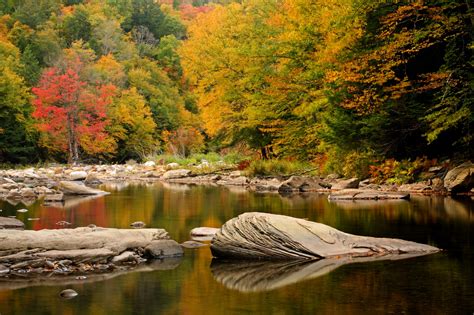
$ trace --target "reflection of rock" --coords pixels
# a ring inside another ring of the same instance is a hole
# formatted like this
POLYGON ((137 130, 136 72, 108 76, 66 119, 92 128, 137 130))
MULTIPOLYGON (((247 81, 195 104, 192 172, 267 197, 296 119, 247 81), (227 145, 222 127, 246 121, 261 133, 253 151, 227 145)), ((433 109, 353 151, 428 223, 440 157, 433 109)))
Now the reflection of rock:
POLYGON ((398 199, 410 199, 410 193, 396 192, 392 192, 373 190, 346 189, 331 193, 328 198, 330 200, 375 200, 398 199))
POLYGON ((103 195, 108 194, 110 193, 100 190, 91 188, 84 185, 80 183, 69 181, 61 181, 59 184, 59 189, 66 195, 103 195))
POLYGON ((71 275, 63 274, 63 275, 52 272, 48 273, 46 277, 45 274, 28 274, 28 277, 0 277, 0 292, 4 290, 12 290, 35 286, 56 286, 60 284, 64 286, 105 281, 120 276, 136 272, 149 272, 163 270, 172 270, 178 267, 182 260, 182 257, 177 257, 175 258, 168 258, 157 260, 153 260, 152 262, 139 265, 134 268, 126 267, 120 267, 116 271, 109 273, 87 273, 87 276, 78 277, 77 274, 71 275))
POLYGON ((78 206, 80 204, 96 199, 103 198, 103 195, 93 195, 87 196, 83 195, 85 196, 70 196, 66 197, 61 201, 48 201, 44 200, 44 206, 68 209, 78 206))
POLYGON ((378 209, 383 209, 384 207, 388 207, 393 206, 398 207, 404 205, 408 205, 410 201, 402 199, 389 199, 385 200, 379 200, 375 202, 374 200, 334 200, 336 201, 331 200, 331 203, 336 203, 337 207, 345 210, 350 210, 371 209, 371 210, 378 209))
POLYGON ((444 207, 445 210, 448 216, 448 217, 453 218, 459 219, 467 221, 474 221, 474 216, 470 215, 468 203, 464 203, 460 201, 447 197, 443 199, 444 207))
POLYGON ((326 225, 286 216, 255 212, 253 213, 245 213, 226 222, 212 240, 211 249, 214 257, 232 257, 246 259, 319 259, 345 255, 354 257, 367 256, 379 256, 391 254, 408 253, 427 254, 439 251, 436 247, 397 239, 367 237, 348 234, 337 230, 326 225))
POLYGON ((401 254, 397 255, 390 255, 370 257, 360 257, 356 258, 348 257, 323 259, 315 261, 303 261, 299 260, 285 261, 232 261, 217 259, 213 259, 211 265, 211 271, 215 280, 222 284, 229 289, 237 290, 243 292, 259 292, 272 290, 303 281, 316 278, 329 273, 339 267, 347 264, 377 261, 384 260, 396 260, 410 258, 418 256, 417 254, 401 254))

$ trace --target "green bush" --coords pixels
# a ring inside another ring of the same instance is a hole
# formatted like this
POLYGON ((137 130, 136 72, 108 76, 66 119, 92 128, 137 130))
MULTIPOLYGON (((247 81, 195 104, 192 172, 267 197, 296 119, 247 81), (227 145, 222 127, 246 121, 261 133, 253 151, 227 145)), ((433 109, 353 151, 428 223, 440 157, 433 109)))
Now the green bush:
POLYGON ((280 160, 276 159, 269 160, 258 160, 252 161, 248 167, 245 171, 246 175, 251 176, 283 176, 295 174, 303 174, 301 173, 310 174, 310 169, 314 174, 314 167, 310 164, 297 161, 280 160))

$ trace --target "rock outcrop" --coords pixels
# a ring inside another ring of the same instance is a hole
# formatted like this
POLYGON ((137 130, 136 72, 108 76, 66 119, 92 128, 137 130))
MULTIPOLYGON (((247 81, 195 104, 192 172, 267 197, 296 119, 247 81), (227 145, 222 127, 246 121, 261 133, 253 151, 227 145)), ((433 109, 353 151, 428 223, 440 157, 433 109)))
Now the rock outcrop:
POLYGON ((214 257, 223 258, 260 259, 274 260, 279 259, 307 259, 312 260, 344 256, 357 257, 380 256, 403 253, 418 254, 428 254, 440 251, 436 247, 398 239, 366 237, 345 233, 323 224, 281 215, 253 212, 241 215, 226 222, 212 240, 211 250, 214 257))
POLYGON ((451 170, 447 173, 444 179, 444 186, 450 193, 466 192, 470 191, 474 186, 474 164, 471 162, 466 162, 451 170))

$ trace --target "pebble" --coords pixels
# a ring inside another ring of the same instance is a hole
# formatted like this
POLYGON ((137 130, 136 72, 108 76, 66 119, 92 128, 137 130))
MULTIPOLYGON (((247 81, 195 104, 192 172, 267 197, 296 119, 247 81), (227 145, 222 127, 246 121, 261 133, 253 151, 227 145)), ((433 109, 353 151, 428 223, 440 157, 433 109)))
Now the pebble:
POLYGON ((66 289, 62 291, 61 291, 59 295, 63 298, 66 299, 70 299, 75 297, 79 294, 77 292, 71 289, 66 289))
POLYGON ((132 226, 134 228, 143 228, 147 225, 143 222, 141 221, 137 221, 130 224, 130 226, 132 226))
POLYGON ((56 226, 57 225, 63 226, 70 225, 72 224, 66 221, 58 221, 60 222, 56 222, 56 226))
POLYGON ((87 276, 78 276, 74 279, 79 280, 83 280, 87 279, 87 276))
POLYGON ((26 209, 18 209, 17 212, 24 213, 29 211, 26 209))

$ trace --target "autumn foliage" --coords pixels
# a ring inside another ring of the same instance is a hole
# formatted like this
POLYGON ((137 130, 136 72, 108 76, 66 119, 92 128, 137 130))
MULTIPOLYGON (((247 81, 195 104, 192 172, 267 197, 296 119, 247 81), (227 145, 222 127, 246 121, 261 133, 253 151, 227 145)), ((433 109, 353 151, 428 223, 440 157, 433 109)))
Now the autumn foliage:
POLYGON ((107 115, 107 110, 115 89, 114 85, 95 86, 89 85, 85 82, 80 80, 78 73, 69 68, 62 72, 55 68, 50 68, 45 71, 37 87, 33 88, 33 92, 36 97, 33 102, 35 109, 32 116, 38 121, 37 126, 42 133, 41 144, 53 152, 57 151, 67 153, 69 162, 77 162, 79 158, 79 150, 91 155, 111 152, 115 150, 113 141, 106 131, 106 127, 111 123, 107 115))

